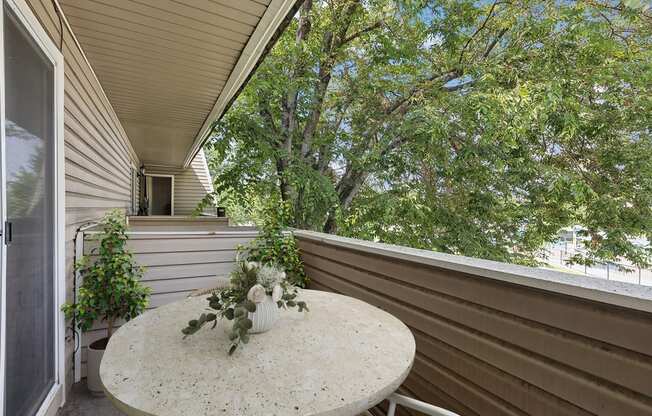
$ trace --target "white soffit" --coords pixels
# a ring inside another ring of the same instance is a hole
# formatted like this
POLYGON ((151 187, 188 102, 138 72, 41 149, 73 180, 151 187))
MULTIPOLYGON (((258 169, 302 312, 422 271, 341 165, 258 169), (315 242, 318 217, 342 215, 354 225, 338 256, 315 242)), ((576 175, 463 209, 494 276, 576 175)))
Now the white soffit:
POLYGON ((71 26, 127 133, 141 161, 146 164, 161 164, 187 167, 200 149, 212 123, 222 115, 228 104, 241 88, 297 0, 59 0, 71 26))

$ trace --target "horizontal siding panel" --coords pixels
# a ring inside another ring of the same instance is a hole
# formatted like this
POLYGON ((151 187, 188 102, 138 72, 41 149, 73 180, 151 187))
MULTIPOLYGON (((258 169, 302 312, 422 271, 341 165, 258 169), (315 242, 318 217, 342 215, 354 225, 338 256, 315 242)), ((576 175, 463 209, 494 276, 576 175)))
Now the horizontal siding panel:
MULTIPOLYGON (((251 241, 251 237, 226 236, 222 237, 214 236, 204 236, 198 237, 194 236, 190 236, 183 238, 177 236, 173 237, 167 237, 163 235, 158 238, 141 239, 132 237, 129 242, 129 247, 135 254, 150 253, 189 252, 219 250, 232 250, 239 245, 244 245, 251 241)), ((91 248, 98 243, 92 242, 87 247, 91 248)))
MULTIPOLYGON (((631 400, 627 395, 615 390, 613 385, 603 384, 577 373, 569 374, 553 363, 503 344, 498 340, 415 309, 414 307, 395 303, 386 297, 378 295, 369 289, 356 286, 308 266, 306 271, 311 279, 325 282, 328 286, 337 288, 340 292, 363 300, 390 312, 400 319, 412 329, 434 335, 448 345, 461 346, 473 356, 483 361, 488 362, 509 373, 515 373, 515 377, 525 374, 525 382, 535 386, 542 384, 557 393, 561 399, 581 402, 589 412, 600 414, 610 414, 645 415, 650 409, 649 405, 639 400, 631 400)), ((486 396, 476 405, 483 410, 482 414, 495 414, 495 403, 501 403, 507 410, 516 398, 529 401, 533 391, 527 383, 523 388, 510 392, 509 401, 505 398, 486 396)), ((443 374, 427 374, 430 378, 439 380, 443 374)), ((467 383, 463 388, 473 390, 475 387, 467 383)), ((487 389, 489 384, 483 379, 481 383, 487 389)), ((467 404, 470 400, 470 396, 462 396, 467 404)), ((434 361, 441 362, 440 357, 433 357, 434 361)), ((505 414, 515 414, 506 410, 505 414)))
POLYGON ((92 141, 81 138, 90 136, 87 132, 81 131, 80 126, 74 118, 70 116, 69 122, 64 131, 69 139, 66 144, 66 149, 74 149, 78 155, 66 155, 67 161, 77 162, 83 167, 94 172, 99 176, 111 174, 113 182, 126 187, 127 179, 127 175, 121 171, 110 173, 110 168, 123 168, 122 163, 118 162, 114 158, 103 156, 102 153, 106 154, 97 144, 92 141))
POLYGON ((92 197, 121 200, 130 198, 130 189, 125 189, 121 192, 117 192, 113 190, 104 188, 90 181, 83 181, 71 175, 66 175, 66 191, 72 193, 81 194, 92 197))
POLYGON ((131 188, 126 187, 126 182, 116 181, 113 175, 109 176, 100 174, 102 169, 97 169, 93 170, 87 163, 91 163, 94 168, 95 163, 85 158, 70 146, 66 146, 66 150, 68 155, 68 162, 65 167, 65 172, 68 177, 82 182, 94 184, 101 188, 121 194, 130 194, 131 188))
POLYGON ((159 253, 137 254, 135 256, 136 261, 140 264, 146 264, 151 267, 152 266, 181 265, 220 262, 234 262, 235 260, 237 251, 234 249, 225 249, 225 250, 178 252, 172 252, 168 253, 164 256, 159 253))
POLYGON ((390 312, 411 327, 417 342, 417 355, 413 370, 405 385, 415 395, 427 401, 446 406, 463 415, 651 415, 652 408, 652 317, 640 312, 462 273, 360 251, 302 237, 299 232, 299 243, 311 286, 317 289, 334 291, 359 298, 390 312))
POLYGON ((123 200, 115 198, 99 198, 87 195, 73 193, 68 191, 66 194, 66 206, 72 208, 104 208, 105 213, 115 208, 120 208, 127 209, 130 205, 130 201, 123 200))
MULTIPOLYGON (((652 395, 652 361, 646 361, 646 357, 621 349, 614 351, 614 347, 607 349, 605 345, 586 338, 574 336, 570 333, 505 314, 479 305, 440 295, 436 292, 427 291, 422 288, 410 287, 398 282, 350 268, 328 260, 307 254, 304 258, 311 266, 339 276, 344 275, 352 282, 360 286, 368 286, 381 293, 393 293, 395 299, 473 330, 504 341, 531 353, 537 353, 560 363, 623 385, 646 395, 652 395)), ((527 374, 515 374, 522 379, 527 379, 527 374)))
POLYGON ((179 175, 175 177, 175 212, 184 215, 192 214, 199 203, 207 194, 213 191, 212 180, 207 165, 204 152, 201 150, 192 162, 190 167, 179 175))
POLYGON ((115 128, 109 125, 109 121, 101 114, 95 114, 93 113, 107 111, 107 107, 104 106, 91 96, 95 91, 88 91, 89 87, 85 87, 86 79, 80 78, 71 70, 66 71, 66 80, 69 86, 66 90, 65 95, 70 103, 66 108, 67 113, 74 115, 87 134, 80 137, 87 137, 94 140, 102 148, 113 152, 108 156, 113 157, 124 166, 128 165, 130 160, 129 154, 124 149, 120 143, 116 143, 115 128), (94 111, 89 112, 90 108, 94 111))
MULTIPOLYGON (((499 285, 488 279, 430 267, 421 267, 392 259, 384 259, 378 256, 366 256, 361 252, 349 251, 333 247, 322 247, 319 253, 320 257, 334 259, 341 263, 364 269, 375 274, 390 276, 405 283, 428 289, 517 316, 593 338, 647 355, 651 355, 652 333, 649 333, 650 317, 634 312, 627 313, 617 308, 610 308, 578 299, 560 296, 546 298, 535 290, 507 284, 499 285), (573 316, 572 321, 567 318, 573 316)), ((318 248, 311 242, 305 242, 306 251, 318 248)))
POLYGON ((234 262, 226 262, 220 263, 214 262, 212 263, 206 263, 182 265, 158 266, 145 267, 143 279, 145 281, 151 280, 174 279, 214 276, 227 276, 233 268, 234 262))
POLYGON ((215 288, 222 281, 221 276, 210 275, 212 276, 202 276, 189 278, 160 280, 148 282, 148 286, 152 289, 153 292, 158 294, 163 293, 174 293, 188 290, 189 288, 193 290, 202 289, 215 288))
POLYGON ((192 293, 192 289, 187 291, 180 291, 172 293, 153 294, 150 299, 149 308, 151 309, 159 307, 185 298, 192 293))
MULTIPOLYGON (((589 413, 540 389, 534 394, 512 394, 513 391, 523 391, 527 386, 523 384, 522 380, 496 368, 433 337, 418 331, 414 331, 416 342, 419 350, 422 354, 415 364, 414 372, 422 378, 427 379, 433 375, 430 369, 434 364, 433 358, 451 373, 457 374, 465 380, 482 379, 485 389, 498 397, 510 397, 511 404, 529 414, 539 409, 545 414, 568 415, 589 415, 589 413)), ((534 393, 535 387, 529 387, 534 393)), ((457 397, 466 397, 462 394, 457 397)))
POLYGON ((66 90, 69 95, 76 93, 80 98, 80 103, 88 107, 92 111, 82 113, 90 120, 95 121, 103 131, 102 140, 116 150, 116 156, 123 157, 126 161, 130 157, 135 160, 136 156, 116 115, 113 111, 113 108, 104 94, 104 90, 98 84, 92 72, 84 71, 85 61, 74 43, 65 42, 65 51, 69 51, 73 59, 68 60, 65 73, 66 78, 71 84, 70 91, 66 90))

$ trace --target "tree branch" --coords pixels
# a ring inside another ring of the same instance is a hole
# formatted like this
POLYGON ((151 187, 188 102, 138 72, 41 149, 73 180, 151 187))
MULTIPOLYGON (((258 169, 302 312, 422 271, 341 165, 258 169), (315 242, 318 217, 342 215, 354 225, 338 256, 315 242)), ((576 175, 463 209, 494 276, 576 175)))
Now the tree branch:
POLYGON ((332 75, 332 70, 335 64, 337 54, 339 49, 343 44, 352 21, 354 13, 360 5, 359 0, 349 2, 342 12, 340 18, 344 20, 336 34, 328 31, 324 34, 324 39, 322 45, 322 56, 326 57, 320 64, 312 101, 310 106, 311 111, 303 131, 303 137, 300 152, 301 158, 305 159, 310 152, 314 135, 320 120, 324 101, 332 75))
POLYGON ((278 129, 274 121, 274 118, 269 107, 266 102, 264 104, 263 100, 259 100, 258 104, 259 108, 259 113, 264 122, 270 130, 276 134, 278 134, 278 129))
POLYGON ((396 100, 390 105, 385 107, 384 112, 385 115, 389 115, 393 113, 410 100, 413 96, 429 87, 434 81, 440 81, 442 86, 451 81, 461 76, 460 72, 456 70, 434 74, 417 84, 404 96, 396 100))
POLYGON ((378 21, 373 24, 350 35, 342 40, 342 45, 350 42, 358 38, 364 34, 370 32, 383 26, 383 21, 378 21))
POLYGON ((475 31, 467 40, 460 52, 460 55, 458 61, 458 65, 461 65, 463 60, 464 54, 466 50, 470 44, 477 34, 481 32, 486 26, 489 21, 493 16, 493 13, 496 7, 500 2, 497 0, 495 0, 480 27, 478 27, 475 31))
POLYGON ((510 28, 503 28, 488 46, 483 54, 483 59, 487 58, 491 52, 509 29, 510 28))

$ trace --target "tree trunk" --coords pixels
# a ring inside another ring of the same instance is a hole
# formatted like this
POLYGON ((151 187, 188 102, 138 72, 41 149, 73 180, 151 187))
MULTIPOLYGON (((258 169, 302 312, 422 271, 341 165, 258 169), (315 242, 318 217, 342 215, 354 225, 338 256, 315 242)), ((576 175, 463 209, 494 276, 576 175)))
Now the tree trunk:
POLYGON ((281 196, 282 201, 286 202, 290 200, 290 185, 288 181, 286 176, 286 172, 288 164, 287 160, 279 156, 276 162, 277 175, 279 179, 279 188, 281 196))
MULTIPOLYGON (((285 98, 282 104, 282 118, 281 123, 286 140, 291 140, 290 138, 296 128, 297 124, 296 112, 298 95, 298 90, 296 84, 291 82, 285 98)), ((309 34, 312 26, 311 23, 310 14, 312 7, 312 0, 307 0, 303 3, 299 21, 299 25, 295 40, 296 45, 302 44, 309 34)), ((295 59, 294 68, 291 78, 294 81, 304 76, 306 71, 306 67, 300 55, 295 59)))
MULTIPOLYGON (((360 190, 370 172, 356 170, 352 168, 349 168, 338 184, 337 188, 339 199, 339 207, 343 210, 348 209, 351 203, 360 190)), ((335 216, 335 212, 331 210, 325 223, 323 229, 325 233, 336 234, 338 226, 335 216)))
POLYGON ((337 223, 335 218, 335 214, 331 211, 329 214, 325 224, 323 230, 324 233, 333 234, 337 234, 337 223))
MULTIPOLYGON (((284 139, 279 143, 280 153, 277 157, 276 164, 277 175, 279 179, 279 190, 283 201, 286 202, 290 201, 291 195, 291 187, 286 175, 292 159, 292 148, 293 138, 297 125, 296 116, 297 108, 298 90, 294 82, 291 82, 285 98, 282 103, 281 125, 280 134, 284 139)), ((307 0, 303 3, 295 41, 297 45, 303 43, 308 36, 312 27, 310 15, 313 4, 312 0, 307 0)), ((294 62, 294 69, 291 77, 291 81, 296 81, 304 76, 307 69, 300 55, 294 62)))

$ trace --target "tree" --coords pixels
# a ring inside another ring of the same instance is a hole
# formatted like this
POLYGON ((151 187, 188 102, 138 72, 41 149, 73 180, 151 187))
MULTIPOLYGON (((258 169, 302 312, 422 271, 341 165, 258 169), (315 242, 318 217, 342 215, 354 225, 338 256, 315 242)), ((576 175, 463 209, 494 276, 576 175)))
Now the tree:
POLYGON ((542 243, 553 240, 561 228, 580 223, 588 234, 586 256, 574 260, 583 262, 624 257, 639 265, 647 265, 650 252, 629 242, 629 236, 651 236, 652 216, 652 172, 650 127, 652 123, 652 12, 641 3, 604 0, 570 1, 404 1, 308 0, 225 117, 215 125, 207 150, 220 197, 238 207, 261 205, 261 198, 273 197, 292 206, 292 226, 484 258, 532 264, 542 243))
POLYGON ((74 319, 80 328, 84 331, 89 331, 96 321, 107 322, 107 339, 112 336, 117 322, 122 319, 129 321, 145 311, 149 300, 150 288, 143 286, 140 281, 144 270, 136 264, 132 254, 126 247, 128 239, 126 218, 120 210, 115 210, 106 214, 101 223, 102 233, 98 236, 99 246, 91 251, 91 255, 96 255, 97 259, 92 259, 88 256, 84 256, 75 266, 83 277, 78 296, 74 303, 67 303, 62 306, 62 310, 68 319, 74 319))

